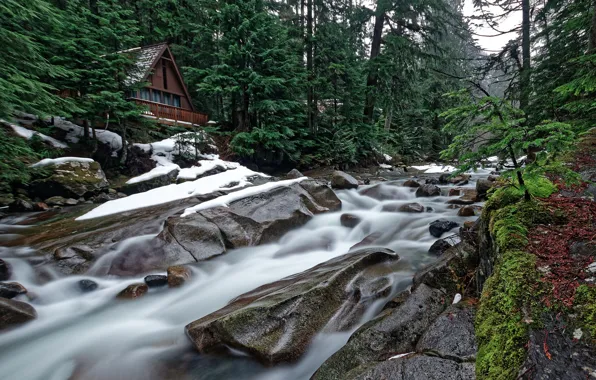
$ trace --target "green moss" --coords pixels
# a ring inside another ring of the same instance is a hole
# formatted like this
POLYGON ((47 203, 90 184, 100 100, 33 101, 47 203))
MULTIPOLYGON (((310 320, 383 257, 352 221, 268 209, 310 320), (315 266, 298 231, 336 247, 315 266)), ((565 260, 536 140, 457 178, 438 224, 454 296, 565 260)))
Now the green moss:
POLYGON ((590 332, 592 338, 596 338, 596 287, 590 286, 584 284, 577 288, 574 301, 574 307, 578 315, 579 319, 590 332))

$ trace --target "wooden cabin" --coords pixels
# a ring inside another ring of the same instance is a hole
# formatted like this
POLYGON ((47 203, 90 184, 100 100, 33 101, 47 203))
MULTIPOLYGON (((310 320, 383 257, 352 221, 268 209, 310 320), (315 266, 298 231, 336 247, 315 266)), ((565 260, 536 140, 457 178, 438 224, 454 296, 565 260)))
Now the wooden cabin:
POLYGON ((185 84, 171 52, 166 42, 127 50, 121 53, 131 54, 135 62, 128 74, 126 85, 133 86, 139 83, 145 84, 139 90, 130 92, 128 99, 137 103, 148 107, 143 116, 154 119, 163 124, 186 126, 199 125, 206 125, 208 121, 208 115, 196 112, 185 84))

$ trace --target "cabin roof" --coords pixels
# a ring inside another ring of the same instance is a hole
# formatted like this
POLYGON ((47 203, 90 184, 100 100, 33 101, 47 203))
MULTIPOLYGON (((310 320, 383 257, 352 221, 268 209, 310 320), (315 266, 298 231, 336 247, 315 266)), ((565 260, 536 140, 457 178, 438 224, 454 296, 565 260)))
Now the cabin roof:
POLYGON ((130 86, 134 85, 145 80, 150 73, 159 58, 167 48, 167 43, 161 43, 159 44, 151 45, 142 47, 138 47, 119 52, 120 53, 128 53, 136 55, 136 59, 134 65, 129 70, 125 81, 125 85, 130 86))

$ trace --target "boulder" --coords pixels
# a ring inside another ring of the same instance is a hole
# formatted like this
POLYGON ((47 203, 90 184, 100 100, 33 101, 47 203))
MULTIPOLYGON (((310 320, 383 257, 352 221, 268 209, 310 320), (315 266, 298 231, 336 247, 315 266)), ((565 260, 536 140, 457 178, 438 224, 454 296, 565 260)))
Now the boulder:
POLYGON ((18 295, 27 293, 27 289, 19 283, 15 282, 6 283, 8 282, 0 282, 0 297, 8 299, 12 299, 18 295))
POLYGON ((434 242, 431 246, 428 251, 428 253, 435 256, 439 256, 443 254, 446 250, 452 247, 452 243, 451 245, 446 239, 438 239, 438 240, 434 242))
POLYGON ((50 206, 64 206, 66 200, 67 199, 61 196, 52 196, 54 197, 47 198, 44 202, 50 206))
POLYGON ((483 198, 485 198, 487 194, 488 190, 490 190, 493 186, 495 184, 487 179, 478 179, 476 183, 476 191, 478 195, 478 197, 483 198))
POLYGON ((413 180, 406 180, 403 185, 403 186, 408 187, 417 188, 421 186, 421 184, 413 180))
POLYGON ((266 364, 273 364, 281 362, 294 362, 302 356, 315 336, 324 326, 327 331, 346 331, 356 325, 369 305, 377 299, 388 295, 391 288, 390 277, 383 275, 391 272, 389 264, 398 260, 398 256, 388 249, 364 249, 332 259, 306 271, 260 287, 233 300, 225 307, 186 326, 186 332, 200 353, 205 353, 224 348, 230 348, 245 352, 266 364))
POLYGON ((352 176, 344 172, 340 171, 334 171, 332 175, 331 187, 335 189, 353 189, 359 187, 358 181, 352 176))
POLYGON ((451 183, 450 182, 450 180, 451 174, 446 173, 439 175, 438 183, 445 184, 451 183))
POLYGON ((0 330, 12 327, 32 320, 36 318, 37 314, 34 308, 30 305, 24 302, 14 300, 10 299, 0 298, 0 330))
POLYGON ((420 213, 425 212, 425 207, 418 203, 410 203, 404 204, 394 203, 383 205, 382 211, 391 212, 395 212, 416 213, 420 213))
POLYGON ((429 231, 431 235, 435 237, 440 238, 442 234, 451 230, 459 226, 459 224, 455 222, 446 220, 445 219, 442 219, 431 222, 429 226, 429 231))
POLYGON ((429 197, 440 196, 441 194, 441 190, 438 186, 430 184, 425 184, 418 188, 416 192, 416 197, 429 197))
POLYGON ((292 169, 291 171, 286 174, 286 179, 295 179, 300 178, 304 176, 301 172, 296 169, 292 169))
POLYGON ((41 212, 49 210, 50 208, 46 203, 42 202, 37 202, 33 204, 33 210, 36 211, 41 211, 41 212))
POLYGON ((99 163, 94 161, 90 162, 68 161, 43 167, 49 172, 49 176, 32 181, 29 186, 29 193, 34 197, 45 199, 55 196, 60 196, 68 198, 72 198, 87 197, 108 189, 109 184, 99 163))
POLYGON ((375 232, 370 234, 365 237, 358 243, 354 245, 350 248, 350 252, 363 247, 376 245, 378 241, 382 236, 382 232, 375 232))
POLYGON ((144 280, 148 287, 162 287, 168 285, 168 277, 164 275, 149 275, 144 278, 144 280))
POLYGON ((83 279, 83 280, 78 281, 78 286, 80 290, 84 293, 91 292, 97 289, 98 285, 95 281, 87 279, 83 279))
POLYGON ((191 271, 189 268, 182 266, 172 266, 167 269, 167 283, 169 287, 179 287, 185 284, 192 276, 191 271))
POLYGON ((448 196, 460 196, 462 190, 457 188, 453 188, 449 190, 448 196))
POLYGON ((468 217, 475 216, 476 213, 474 207, 469 206, 465 206, 461 208, 458 211, 457 215, 463 217, 468 217))
POLYGON ((94 251, 91 247, 84 245, 74 245, 56 249, 53 254, 53 257, 55 264, 62 273, 68 274, 84 273, 91 265, 95 258, 94 251))
POLYGON ((175 183, 178 176, 180 170, 174 166, 169 172, 150 178, 146 180, 128 184, 128 183, 119 189, 120 192, 129 195, 133 194, 147 191, 155 188, 164 186, 175 183))
POLYGON ((130 285, 120 292, 117 296, 117 298, 124 299, 133 299, 141 297, 148 291, 148 286, 144 283, 136 283, 130 285))
MULTIPOLYGON (((380 361, 384 361, 399 353, 413 352, 420 337, 444 309, 444 301, 445 295, 440 291, 424 285, 420 285, 410 294, 405 301, 394 308, 385 310, 381 314, 358 329, 344 346, 324 363, 313 376, 312 379, 331 380, 340 380, 349 379, 355 373, 362 373, 367 367, 380 361)), ((370 377, 370 379, 379 379, 383 377, 370 377)), ((396 377, 386 377, 391 380, 396 377)))
POLYGON ((11 211, 20 212, 29 212, 34 211, 34 207, 32 203, 26 200, 22 199, 16 199, 10 204, 9 208, 11 211))
POLYGON ((378 184, 363 190, 359 191, 360 195, 367 196, 380 201, 389 200, 404 200, 409 198, 409 190, 405 189, 400 186, 395 186, 394 184, 389 183, 385 184, 378 184))
POLYGON ((5 281, 9 279, 11 277, 12 273, 12 268, 10 264, 5 261, 1 259, 0 260, 0 281, 5 281))
POLYGON ((340 216, 340 222, 342 226, 350 228, 353 228, 361 222, 361 219, 357 216, 353 214, 345 213, 340 216))

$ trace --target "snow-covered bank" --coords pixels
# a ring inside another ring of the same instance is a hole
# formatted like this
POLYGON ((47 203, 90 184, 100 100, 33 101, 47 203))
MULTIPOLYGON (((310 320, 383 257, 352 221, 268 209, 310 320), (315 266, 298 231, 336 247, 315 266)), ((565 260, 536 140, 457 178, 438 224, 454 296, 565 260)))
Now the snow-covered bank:
MULTIPOLYGON (((57 128, 67 132, 66 137, 67 142, 78 143, 80 139, 84 137, 84 128, 65 119, 60 117, 54 117, 54 126, 57 128)), ((118 151, 122 150, 122 139, 120 135, 111 131, 97 128, 95 130, 96 137, 99 141, 110 146, 113 156, 116 156, 118 151)))
POLYGON ((38 167, 58 165, 64 163, 68 162, 72 162, 89 163, 94 162, 94 160, 90 158, 76 157, 61 157, 53 159, 47 158, 40 161, 36 163, 31 165, 31 167, 38 167))
POLYGON ((35 131, 7 122, 1 119, 0 122, 4 123, 8 125, 13 129, 15 133, 24 138, 28 140, 32 138, 35 134, 39 137, 44 141, 50 143, 53 147, 63 149, 68 147, 68 145, 58 140, 35 131))

